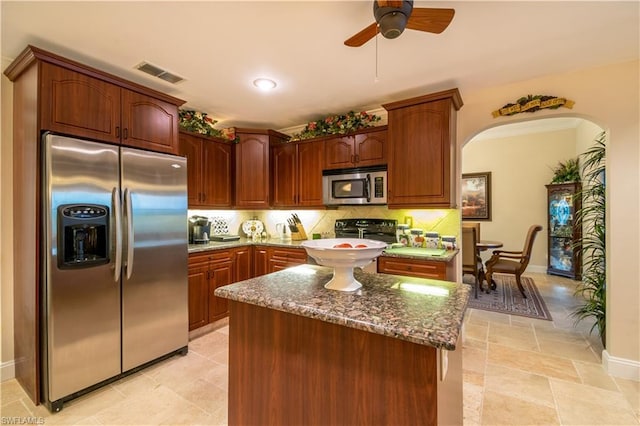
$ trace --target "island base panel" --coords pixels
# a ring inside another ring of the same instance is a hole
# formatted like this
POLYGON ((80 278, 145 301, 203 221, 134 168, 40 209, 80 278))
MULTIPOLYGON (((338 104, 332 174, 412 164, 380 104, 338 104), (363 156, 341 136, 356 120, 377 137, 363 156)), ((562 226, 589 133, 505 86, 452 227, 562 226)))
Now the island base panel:
POLYGON ((229 390, 228 425, 433 425, 437 423, 437 360, 435 348, 270 309, 230 300, 229 390))

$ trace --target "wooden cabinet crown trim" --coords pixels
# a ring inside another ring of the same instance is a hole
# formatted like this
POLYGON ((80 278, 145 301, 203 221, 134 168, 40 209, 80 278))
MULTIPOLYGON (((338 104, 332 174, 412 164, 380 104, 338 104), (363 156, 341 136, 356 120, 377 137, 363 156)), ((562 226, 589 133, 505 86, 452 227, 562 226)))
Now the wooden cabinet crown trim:
POLYGON ((28 45, 3 73, 12 81, 14 81, 37 60, 46 62, 102 80, 133 91, 153 97, 178 106, 183 105, 186 101, 124 79, 89 66, 63 57, 31 45, 28 45))
POLYGON ((258 134, 271 136, 283 139, 287 140, 291 137, 289 135, 270 129, 243 128, 235 128, 236 133, 249 134, 258 134))
POLYGON ((381 105, 388 111, 396 109, 444 99, 451 99, 456 112, 462 107, 463 103, 459 90, 455 88, 451 89, 416 97, 386 104, 381 105))
POLYGON ((206 135, 195 132, 188 131, 183 129, 179 129, 179 133, 181 134, 190 136, 203 139, 204 140, 208 140, 227 144, 232 145, 234 142, 230 140, 218 137, 206 135))

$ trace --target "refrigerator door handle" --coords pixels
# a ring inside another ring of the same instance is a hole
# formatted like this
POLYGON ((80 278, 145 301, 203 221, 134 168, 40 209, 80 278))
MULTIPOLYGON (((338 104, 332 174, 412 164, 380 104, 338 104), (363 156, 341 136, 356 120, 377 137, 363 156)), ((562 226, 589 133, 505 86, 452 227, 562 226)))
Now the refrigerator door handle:
POLYGON ((133 220, 132 205, 131 194, 130 190, 126 187, 124 194, 124 199, 125 209, 127 228, 127 251, 126 274, 126 278, 130 279, 132 275, 133 267, 134 255, 133 251, 134 245, 133 220))
POLYGON ((114 281, 118 282, 120 278, 122 263, 122 210, 120 194, 120 190, 117 188, 113 188, 112 193, 112 202, 115 221, 115 260, 114 281))

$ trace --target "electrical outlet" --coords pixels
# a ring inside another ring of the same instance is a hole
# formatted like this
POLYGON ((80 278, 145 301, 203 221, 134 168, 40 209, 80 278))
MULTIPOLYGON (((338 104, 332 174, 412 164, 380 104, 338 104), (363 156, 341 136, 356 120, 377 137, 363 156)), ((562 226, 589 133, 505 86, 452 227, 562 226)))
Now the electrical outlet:
POLYGON ((408 225, 411 229, 413 226, 413 217, 411 216, 405 216, 404 219, 404 223, 408 225))

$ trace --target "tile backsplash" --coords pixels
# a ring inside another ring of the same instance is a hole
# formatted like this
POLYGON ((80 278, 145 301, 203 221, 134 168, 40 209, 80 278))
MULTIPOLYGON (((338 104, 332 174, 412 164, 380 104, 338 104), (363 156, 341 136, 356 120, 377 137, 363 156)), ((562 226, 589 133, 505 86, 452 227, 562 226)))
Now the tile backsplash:
POLYGON ((271 236, 276 236, 276 224, 283 222, 294 213, 299 216, 309 237, 315 232, 333 237, 335 219, 352 218, 373 218, 396 219, 400 225, 408 218, 412 219, 412 227, 435 232, 444 235, 458 236, 461 224, 460 210, 454 209, 443 209, 439 210, 427 209, 389 209, 385 206, 370 207, 356 206, 344 206, 337 209, 317 210, 257 210, 253 211, 241 210, 189 210, 189 216, 198 215, 210 217, 223 217, 229 224, 229 232, 243 237, 247 236, 242 232, 242 223, 255 217, 263 222, 267 233, 271 236))

